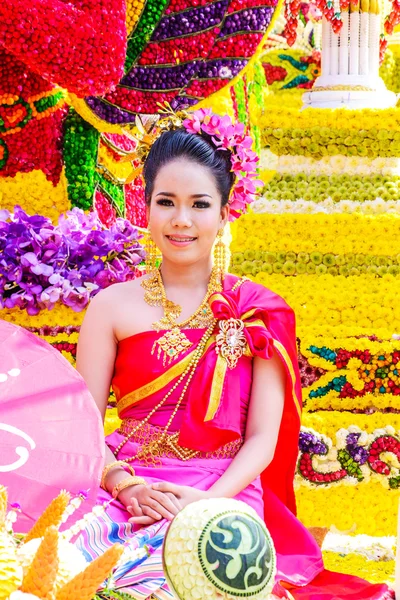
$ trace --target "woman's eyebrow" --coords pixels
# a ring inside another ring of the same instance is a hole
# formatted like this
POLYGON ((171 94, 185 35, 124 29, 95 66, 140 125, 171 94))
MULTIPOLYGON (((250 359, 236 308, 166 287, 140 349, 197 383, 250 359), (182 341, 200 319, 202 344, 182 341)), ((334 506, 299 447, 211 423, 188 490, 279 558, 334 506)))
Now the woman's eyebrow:
MULTIPOLYGON (((176 197, 176 194, 169 192, 160 192, 156 194, 156 197, 162 195, 162 196, 171 197, 176 197)), ((204 193, 199 193, 201 194, 194 194, 189 197, 193 198, 197 198, 206 197, 212 198, 212 196, 208 194, 204 193)))

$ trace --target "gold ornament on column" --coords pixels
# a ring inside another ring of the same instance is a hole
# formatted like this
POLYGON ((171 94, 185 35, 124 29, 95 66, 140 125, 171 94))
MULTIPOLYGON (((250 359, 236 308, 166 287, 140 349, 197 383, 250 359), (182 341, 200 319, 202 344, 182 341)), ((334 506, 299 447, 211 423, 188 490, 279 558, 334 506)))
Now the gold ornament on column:
POLYGON ((228 254, 227 247, 223 239, 224 235, 224 230, 222 227, 218 232, 215 245, 214 246, 214 266, 217 272, 220 279, 222 280, 228 268, 227 262, 228 254))
POLYGON ((146 235, 145 246, 145 263, 146 273, 149 273, 157 269, 157 259, 160 254, 158 249, 152 237, 150 229, 146 235))

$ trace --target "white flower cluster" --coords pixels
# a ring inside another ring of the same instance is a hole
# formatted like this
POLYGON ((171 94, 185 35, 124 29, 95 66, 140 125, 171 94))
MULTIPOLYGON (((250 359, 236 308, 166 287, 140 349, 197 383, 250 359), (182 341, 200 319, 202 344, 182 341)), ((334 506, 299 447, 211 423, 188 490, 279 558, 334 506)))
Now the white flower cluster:
POLYGON ((360 535, 352 536, 330 531, 325 538, 322 547, 323 550, 333 552, 341 555, 354 554, 360 555, 369 560, 376 561, 387 561, 395 559, 395 548, 396 540, 395 536, 389 536, 379 537, 364 535, 360 535))
MULTIPOLYGON (((400 159, 397 157, 378 157, 373 159, 368 157, 347 157, 342 155, 326 156, 320 159, 315 159, 298 155, 283 155, 278 157, 277 163, 273 167, 269 166, 269 169, 274 168, 278 173, 294 175, 298 174, 313 175, 336 175, 341 174, 370 176, 375 175, 392 176, 400 175, 400 159)), ((269 155, 262 156, 262 161, 267 162, 269 155)))
POLYGON ((386 201, 381 198, 369 201, 360 202, 348 200, 342 200, 336 203, 330 198, 317 203, 313 201, 298 199, 294 202, 290 200, 269 200, 262 197, 253 204, 252 209, 255 213, 280 214, 285 214, 289 213, 296 214, 314 214, 318 213, 331 214, 355 213, 371 215, 378 214, 400 214, 400 201, 386 201))

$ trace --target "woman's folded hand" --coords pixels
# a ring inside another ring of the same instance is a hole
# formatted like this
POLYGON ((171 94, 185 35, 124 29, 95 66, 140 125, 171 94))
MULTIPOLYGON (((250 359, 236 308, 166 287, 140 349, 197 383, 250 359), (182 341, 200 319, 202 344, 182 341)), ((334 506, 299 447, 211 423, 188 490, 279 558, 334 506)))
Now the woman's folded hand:
POLYGON ((200 490, 196 488, 188 486, 183 486, 174 484, 167 482, 160 482, 152 484, 153 490, 167 494, 173 494, 177 499, 180 502, 181 508, 193 502, 211 497, 210 492, 200 490))
POLYGON ((125 490, 119 495, 119 499, 126 505, 127 510, 132 516, 129 520, 130 523, 141 525, 149 525, 162 519, 172 520, 182 507, 182 505, 178 498, 172 493, 164 493, 155 489, 150 485, 136 485, 125 490))

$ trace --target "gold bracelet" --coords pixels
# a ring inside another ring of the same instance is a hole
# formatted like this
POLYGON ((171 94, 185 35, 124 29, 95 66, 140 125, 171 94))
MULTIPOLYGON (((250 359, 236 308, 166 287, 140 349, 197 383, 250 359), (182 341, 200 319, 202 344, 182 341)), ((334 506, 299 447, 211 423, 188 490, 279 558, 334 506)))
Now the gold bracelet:
POLYGON ((134 470, 131 465, 123 461, 114 461, 114 462, 107 464, 104 468, 102 472, 102 476, 100 484, 100 486, 103 490, 108 491, 105 485, 105 480, 107 475, 111 469, 117 466, 119 466, 126 470, 128 469, 131 475, 134 476, 135 474, 134 470))
POLYGON ((112 496, 115 500, 117 498, 119 494, 122 490, 132 486, 141 485, 146 485, 146 482, 144 478, 136 476, 130 476, 121 481, 113 488, 112 492, 112 496))

